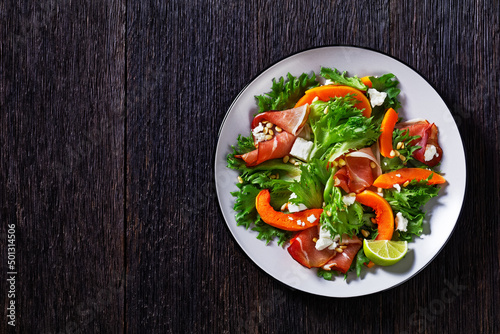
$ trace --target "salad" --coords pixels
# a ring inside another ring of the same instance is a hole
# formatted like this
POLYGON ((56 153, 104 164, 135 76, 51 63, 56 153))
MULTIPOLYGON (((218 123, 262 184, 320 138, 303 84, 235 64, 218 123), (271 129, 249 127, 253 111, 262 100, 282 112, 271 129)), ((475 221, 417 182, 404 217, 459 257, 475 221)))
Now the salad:
POLYGON ((407 243, 422 234, 425 215, 423 207, 431 198, 438 195, 439 185, 446 182, 438 170, 443 153, 438 141, 439 131, 436 125, 424 119, 403 120, 398 111, 401 107, 398 97, 400 91, 396 77, 390 73, 378 77, 370 76, 359 78, 333 68, 321 67, 319 73, 304 73, 297 77, 290 74, 273 81, 270 91, 255 97, 258 109, 252 120, 248 135, 240 134, 227 159, 228 167, 239 172, 234 208, 237 225, 259 232, 256 237, 268 243, 274 240, 288 251, 291 257, 304 267, 317 269, 318 276, 331 280, 336 275, 353 271, 359 276, 364 267, 393 265, 403 258, 407 250, 407 243))

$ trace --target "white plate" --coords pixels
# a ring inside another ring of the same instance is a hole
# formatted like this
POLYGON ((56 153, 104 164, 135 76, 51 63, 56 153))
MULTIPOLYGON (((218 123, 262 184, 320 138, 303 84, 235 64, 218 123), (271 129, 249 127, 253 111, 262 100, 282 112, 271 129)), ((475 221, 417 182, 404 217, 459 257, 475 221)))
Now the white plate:
POLYGON ((265 70, 241 91, 229 108, 220 130, 215 162, 216 191, 224 218, 235 239, 247 255, 263 270, 279 281, 295 289, 318 295, 334 297, 351 297, 365 295, 385 290, 397 286, 415 275, 434 259, 446 243, 454 229, 462 206, 466 184, 466 170, 464 150, 459 132, 450 111, 439 95, 425 79, 408 66, 389 56, 367 49, 343 46, 333 46, 312 49, 292 55, 265 70), (231 152, 230 146, 235 145, 238 134, 250 135, 250 122, 257 109, 254 96, 269 92, 273 78, 285 77, 288 72, 296 76, 302 73, 319 72, 321 66, 335 68, 360 77, 367 75, 375 76, 390 73, 395 74, 400 83, 402 108, 398 110, 404 119, 423 118, 435 123, 440 130, 439 141, 444 153, 440 169, 449 183, 440 190, 440 195, 427 204, 428 213, 424 225, 424 235, 409 244, 409 252, 403 260, 391 267, 381 267, 377 266, 365 271, 359 278, 352 272, 345 281, 342 274, 330 282, 316 276, 317 270, 303 267, 293 259, 286 250, 274 242, 266 246, 264 241, 256 239, 257 233, 236 225, 233 207, 235 199, 229 193, 237 190, 236 184, 238 173, 226 167, 226 155, 231 152))

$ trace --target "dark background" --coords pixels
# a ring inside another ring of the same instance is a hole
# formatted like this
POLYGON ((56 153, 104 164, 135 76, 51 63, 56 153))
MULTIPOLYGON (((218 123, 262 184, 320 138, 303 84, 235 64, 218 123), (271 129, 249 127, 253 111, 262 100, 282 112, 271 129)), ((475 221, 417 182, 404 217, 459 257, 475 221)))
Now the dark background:
POLYGON ((35 333, 380 333, 498 333, 500 329, 499 247, 499 157, 500 5, 498 1, 181 1, 0 1, 0 244, 1 286, 0 332, 35 333), (417 70, 433 85, 450 107, 462 136, 467 156, 468 189, 461 216, 449 243, 430 265, 410 281, 385 292, 349 299, 328 299, 290 290, 259 269, 236 244, 220 213, 215 193, 213 165, 218 129, 234 97, 256 75, 280 59, 309 47, 344 44, 371 48, 394 56, 417 70), (15 224, 16 328, 7 325, 8 289, 7 224, 15 224))

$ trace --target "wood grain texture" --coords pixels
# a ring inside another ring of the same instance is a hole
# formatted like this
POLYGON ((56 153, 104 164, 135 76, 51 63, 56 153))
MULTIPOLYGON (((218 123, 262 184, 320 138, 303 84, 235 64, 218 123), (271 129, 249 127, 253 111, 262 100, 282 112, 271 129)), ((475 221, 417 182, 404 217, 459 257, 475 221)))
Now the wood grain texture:
MULTIPOLYGON (((500 4, 496 1, 353 1, 349 5, 341 1, 168 1, 24 2, 14 0, 0 2, 0 246, 7 242, 6 224, 16 224, 18 327, 8 327, 5 315, 8 299, 1 287, 0 332, 25 333, 353 333, 496 333, 500 332, 499 251, 499 142, 500 4), (461 217, 452 238, 433 262, 413 279, 387 292, 349 299, 328 299, 290 290, 259 269, 234 241, 221 215, 215 193, 213 164, 218 131, 229 105, 242 88, 262 71, 287 55, 313 47, 336 44, 358 45, 385 52, 412 66, 436 88, 452 111, 463 139, 468 165, 468 194, 461 217)), ((2 275, 7 272, 6 247, 0 247, 2 275)))
MULTIPOLYGON (((6 234, 6 223, 16 224, 16 247, 17 277, 16 284, 17 324, 15 328, 7 327, 6 308, 1 308, 0 332, 7 333, 8 328, 18 333, 122 332, 124 305, 124 261, 122 240, 124 231, 124 157, 123 153, 124 137, 124 6, 118 2, 83 3, 46 1, 29 3, 12 1, 1 5, 1 47, 0 144, 1 150, 0 193, 2 232, 6 234)), ((5 282, 6 264, 5 247, 1 247, 2 281, 5 282)), ((7 305, 6 285, 2 284, 2 305, 7 305)), ((5 245, 5 234, 0 244, 5 245)))

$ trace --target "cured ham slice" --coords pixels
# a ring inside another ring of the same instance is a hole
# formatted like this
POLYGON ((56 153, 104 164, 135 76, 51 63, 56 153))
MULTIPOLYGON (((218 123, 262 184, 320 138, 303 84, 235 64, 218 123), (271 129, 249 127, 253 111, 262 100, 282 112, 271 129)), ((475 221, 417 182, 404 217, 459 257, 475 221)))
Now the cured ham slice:
POLYGON ((306 122, 308 117, 309 111, 309 105, 308 104, 295 108, 282 111, 270 111, 258 114, 252 121, 251 128, 254 129, 260 123, 264 121, 270 122, 293 135, 296 136, 302 128, 306 122))
POLYGON ((290 245, 287 250, 292 257, 298 262, 307 268, 320 267, 324 265, 335 256, 336 252, 335 250, 330 250, 327 248, 323 250, 319 251, 315 248, 314 238, 319 238, 319 234, 318 227, 315 226, 302 231, 295 236, 290 242, 290 245))
POLYGON ((349 269, 356 255, 362 246, 362 241, 356 235, 352 238, 348 239, 343 238, 344 244, 348 247, 343 250, 343 253, 338 253, 324 265, 322 267, 323 269, 328 270, 335 270, 340 271, 345 274, 349 269))
POLYGON ((442 150, 438 143, 438 128, 434 123, 430 123, 426 120, 418 120, 414 122, 408 122, 396 125, 396 127, 402 130, 408 129, 410 136, 420 136, 420 138, 411 142, 411 145, 416 145, 422 147, 413 153, 413 157, 417 160, 431 167, 433 167, 441 161, 442 155, 442 150), (435 150, 434 154, 426 158, 426 150, 435 150))
POLYGON ((263 162, 268 160, 277 158, 281 158, 288 154, 290 151, 296 138, 296 136, 284 131, 277 134, 270 140, 258 143, 258 148, 252 151, 242 155, 237 155, 234 157, 240 158, 244 160, 247 166, 255 166, 263 162))
POLYGON ((381 174, 381 169, 376 158, 375 157, 371 148, 367 147, 347 154, 344 158, 346 165, 341 168, 336 172, 335 176, 337 179, 335 185, 342 188, 345 192, 352 192, 359 193, 372 185, 374 180, 381 174), (375 168, 372 168, 372 162, 374 163, 375 168))

